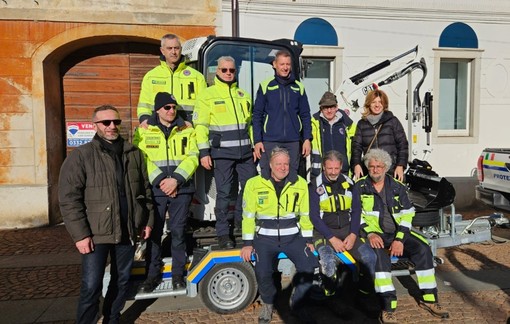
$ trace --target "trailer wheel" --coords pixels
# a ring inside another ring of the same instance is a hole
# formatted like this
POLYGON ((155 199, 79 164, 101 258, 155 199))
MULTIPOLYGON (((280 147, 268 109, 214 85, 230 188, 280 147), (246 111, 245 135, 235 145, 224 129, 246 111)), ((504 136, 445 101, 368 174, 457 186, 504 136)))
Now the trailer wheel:
POLYGON ((199 293, 202 300, 207 308, 217 313, 224 314, 235 313, 245 308, 254 301, 257 293, 257 285, 253 266, 246 261, 241 263, 220 264, 213 267, 199 284, 199 293))

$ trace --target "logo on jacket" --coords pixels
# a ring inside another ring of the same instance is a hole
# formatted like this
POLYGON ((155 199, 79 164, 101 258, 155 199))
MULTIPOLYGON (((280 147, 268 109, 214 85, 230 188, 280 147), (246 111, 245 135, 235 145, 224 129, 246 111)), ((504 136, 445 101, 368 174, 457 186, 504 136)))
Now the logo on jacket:
POLYGON ((244 93, 241 91, 239 91, 237 92, 239 97, 244 97, 244 93))
POLYGON ((323 195, 325 192, 325 190, 322 184, 321 186, 317 187, 316 191, 318 195, 323 195))
POLYGON ((183 75, 187 76, 191 75, 191 71, 190 71, 186 69, 186 70, 183 71, 183 75))
POLYGON ((343 128, 339 128, 339 132, 341 135, 345 135, 345 129, 343 128))

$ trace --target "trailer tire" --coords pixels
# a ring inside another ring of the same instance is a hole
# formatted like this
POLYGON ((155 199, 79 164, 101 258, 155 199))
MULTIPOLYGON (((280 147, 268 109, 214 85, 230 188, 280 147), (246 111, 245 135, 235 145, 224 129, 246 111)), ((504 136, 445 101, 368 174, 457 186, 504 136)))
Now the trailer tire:
POLYGON ((440 220, 439 210, 438 209, 434 209, 432 210, 425 210, 416 212, 414 218, 413 216, 412 225, 416 227, 422 227, 433 226, 439 224, 440 220))
POLYGON ((250 262, 241 262, 240 263, 218 264, 213 267, 202 280, 199 285, 199 290, 200 298, 208 309, 217 313, 224 314, 234 313, 244 309, 254 301, 258 290, 254 269, 250 262))

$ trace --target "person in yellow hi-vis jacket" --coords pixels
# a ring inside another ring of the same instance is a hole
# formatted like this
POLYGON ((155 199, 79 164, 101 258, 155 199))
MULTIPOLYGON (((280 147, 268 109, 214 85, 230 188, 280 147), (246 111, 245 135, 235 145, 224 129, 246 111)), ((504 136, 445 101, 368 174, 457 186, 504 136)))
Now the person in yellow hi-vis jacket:
POLYGON ((214 84, 201 93, 196 103, 193 119, 197 135, 197 142, 200 152, 200 165, 207 170, 213 170, 217 193, 214 210, 216 218, 216 232, 220 248, 225 249, 233 248, 234 244, 229 235, 231 231, 229 221, 229 204, 232 199, 232 191, 238 191, 233 224, 240 231, 242 218, 241 204, 243 191, 246 181, 257 174, 252 150, 251 131, 251 99, 248 93, 237 87, 235 59, 229 56, 223 56, 218 59, 218 64, 214 84))
POLYGON ((356 126, 348 115, 343 110, 338 108, 338 104, 336 96, 329 91, 324 93, 319 102, 320 111, 312 115, 311 123, 312 127, 312 139, 311 144, 312 148, 311 157, 311 169, 310 178, 313 179, 321 173, 322 169, 322 160, 326 153, 332 150, 338 151, 343 157, 341 174, 349 176, 351 151, 351 140, 355 133, 356 126))
POLYGON ((422 298, 418 305, 437 317, 446 318, 450 315, 438 302, 437 289, 433 260, 431 249, 426 239, 418 233, 411 231, 412 221, 415 211, 408 195, 406 186, 386 173, 392 165, 392 160, 389 154, 381 149, 372 149, 366 154, 364 163, 368 170, 369 175, 361 178, 355 184, 352 194, 352 219, 362 216, 361 227, 377 257, 375 269, 375 291, 381 298, 382 309, 381 322, 386 323, 398 323, 395 313, 397 305, 397 297, 395 288, 392 283, 391 264, 391 257, 408 257, 415 265, 415 271, 422 298))
POLYGON ((193 111, 197 95, 207 87, 204 76, 198 71, 187 65, 182 54, 182 47, 179 38, 173 34, 166 34, 161 39, 161 45, 160 49, 161 53, 160 64, 149 71, 143 77, 137 110, 137 115, 141 128, 146 128, 148 119, 154 110, 154 99, 157 93, 162 92, 172 93, 179 103, 178 109, 183 111, 182 115, 187 121, 191 121, 193 111))
POLYGON ((259 323, 269 323, 272 318, 272 312, 277 290, 273 281, 273 273, 278 254, 283 251, 296 267, 296 273, 293 279, 294 289, 290 302, 292 311, 299 311, 303 305, 305 297, 312 284, 314 268, 318 266, 317 258, 313 254, 314 249, 312 244, 313 226, 309 217, 309 203, 308 186, 305 180, 294 171, 289 173, 290 161, 290 155, 286 149, 276 147, 271 151, 270 160, 270 176, 259 175, 249 179, 246 185, 243 197, 243 210, 242 233, 244 245, 241 251, 241 257, 246 261, 250 261, 254 252, 256 261, 255 270, 259 292, 264 304, 259 315, 259 323))
POLYGON ((155 214, 154 226, 151 237, 147 242, 147 278, 140 288, 140 292, 150 292, 158 286, 161 280, 161 243, 166 213, 169 212, 168 228, 171 232, 172 276, 172 284, 174 290, 186 288, 183 276, 186 259, 185 230, 187 215, 194 191, 194 182, 192 177, 198 165, 198 151, 195 133, 191 123, 184 121, 177 113, 177 102, 174 96, 165 92, 161 92, 156 95, 154 104, 156 111, 148 121, 148 128, 137 128, 133 143, 141 149, 145 154, 149 180, 152 186, 155 214))

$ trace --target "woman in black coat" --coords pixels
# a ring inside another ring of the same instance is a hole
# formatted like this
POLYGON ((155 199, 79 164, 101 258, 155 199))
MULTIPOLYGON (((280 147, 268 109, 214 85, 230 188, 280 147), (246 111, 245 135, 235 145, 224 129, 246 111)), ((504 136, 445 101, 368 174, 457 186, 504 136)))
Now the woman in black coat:
POLYGON ((362 155, 366 154, 369 149, 376 148, 382 149, 389 153, 392 159, 392 165, 388 173, 394 176, 398 181, 403 181, 404 171, 407 165, 408 157, 408 141, 403 127, 400 121, 388 110, 389 102, 386 93, 380 90, 373 90, 368 93, 365 100, 362 118, 358 121, 355 135, 352 141, 351 160, 351 167, 354 173, 354 178, 358 179, 366 174, 366 170, 363 170, 362 155))

